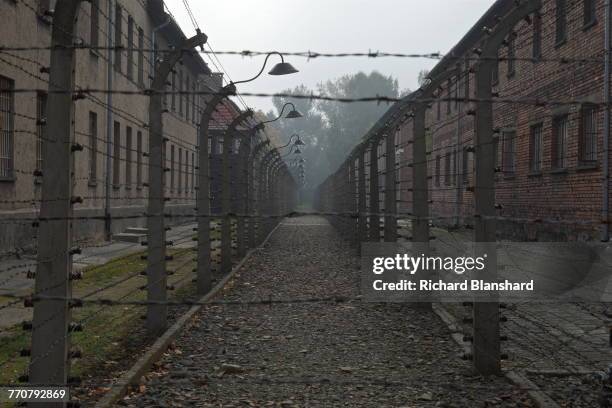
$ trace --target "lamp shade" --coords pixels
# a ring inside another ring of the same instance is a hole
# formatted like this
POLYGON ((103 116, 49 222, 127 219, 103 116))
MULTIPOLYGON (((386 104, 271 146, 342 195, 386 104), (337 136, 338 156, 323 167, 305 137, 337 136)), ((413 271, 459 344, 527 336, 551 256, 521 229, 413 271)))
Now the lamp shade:
POLYGON ((303 146, 306 144, 302 141, 301 140, 298 136, 297 142, 296 140, 295 145, 296 146, 303 146))
POLYGON ((286 116, 287 120, 288 119, 302 118, 303 116, 300 112, 294 109, 293 110, 289 112, 286 116))
POLYGON ((283 62, 276 64, 269 73, 269 75, 274 75, 276 76, 293 74, 299 72, 298 70, 289 63, 283 62))
POLYGON ((298 155, 302 153, 300 149, 298 148, 297 148, 294 153, 296 155, 298 155))

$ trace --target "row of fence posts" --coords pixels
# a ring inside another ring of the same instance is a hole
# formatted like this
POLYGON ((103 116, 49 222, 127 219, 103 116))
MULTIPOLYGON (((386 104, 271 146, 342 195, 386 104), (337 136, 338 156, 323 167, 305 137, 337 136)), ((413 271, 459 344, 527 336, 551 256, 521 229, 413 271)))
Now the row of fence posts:
MULTIPOLYGON (((71 354, 70 333, 75 330, 71 321, 71 309, 83 305, 78 299, 72 298, 72 255, 80 251, 72 246, 72 222, 74 218, 74 206, 83 202, 82 198, 73 195, 72 164, 79 150, 73 138, 74 80, 75 53, 74 40, 76 18, 80 0, 58 0, 55 9, 52 36, 46 130, 49 141, 43 144, 42 196, 39 219, 38 257, 34 296, 25 303, 33 308, 31 359, 27 377, 21 379, 31 384, 68 385, 77 383, 78 379, 69 377, 71 354)), ((296 205, 296 183, 280 154, 261 133, 265 127, 254 120, 252 111, 243 112, 224 130, 220 191, 211 191, 211 181, 219 181, 219 175, 211 172, 211 151, 216 153, 217 137, 208 130, 215 110, 224 100, 236 93, 235 85, 229 84, 213 95, 202 111, 198 132, 197 199, 194 217, 197 221, 197 265, 195 269, 198 295, 204 295, 212 289, 211 246, 211 220, 215 215, 221 219, 221 273, 230 272, 236 260, 245 256, 248 249, 258 246, 275 227, 284 214, 288 214, 296 205), (213 195, 221 195, 221 214, 211 215, 211 199, 213 195), (231 225, 235 222, 237 257, 233 257, 231 225), (238 151, 232 152, 233 146, 239 146, 238 151)), ((199 32, 155 63, 155 73, 149 93, 149 170, 147 220, 147 301, 146 328, 150 336, 157 336, 167 328, 168 304, 167 270, 166 262, 171 259, 165 248, 173 244, 167 240, 165 181, 165 146, 168 139, 163 136, 162 100, 168 76, 185 51, 204 44, 207 40, 206 34, 199 32)), ((44 406, 64 406, 64 403, 51 403, 44 406)))
MULTIPOLYGON (((316 209, 330 215, 329 220, 344 236, 358 247, 365 242, 397 242, 398 218, 410 218, 413 248, 419 254, 428 254, 430 246, 430 209, 426 117, 434 92, 451 77, 456 74, 456 67, 430 76, 420 90, 396 104, 370 132, 367 138, 352 151, 347 159, 333 175, 320 185, 316 193, 316 209), (413 127, 411 167, 412 171, 412 211, 408 214, 398 214, 397 208, 400 186, 405 186, 406 180, 397 181, 396 148, 396 132, 410 120, 413 127), (384 210, 380 209, 380 194, 379 177, 384 174, 384 210), (379 149, 382 145, 385 169, 379 169, 379 149), (381 237, 381 215, 384 221, 384 233, 381 237)), ((487 268, 481 276, 494 281, 497 275, 495 253, 496 230, 495 165, 492 80, 500 46, 521 20, 531 21, 529 17, 541 8, 541 0, 520 0, 512 3, 506 15, 498 19, 495 27, 483 27, 485 38, 478 48, 473 50, 477 62, 473 68, 476 75, 476 95, 473 101, 475 107, 467 113, 475 117, 475 140, 474 144, 475 172, 474 194, 475 210, 474 240, 477 252, 488 254, 487 268)), ((472 334, 465 339, 471 342, 472 353, 463 357, 472 360, 474 367, 484 375, 497 374, 501 371, 500 322, 499 302, 473 302, 472 334)))

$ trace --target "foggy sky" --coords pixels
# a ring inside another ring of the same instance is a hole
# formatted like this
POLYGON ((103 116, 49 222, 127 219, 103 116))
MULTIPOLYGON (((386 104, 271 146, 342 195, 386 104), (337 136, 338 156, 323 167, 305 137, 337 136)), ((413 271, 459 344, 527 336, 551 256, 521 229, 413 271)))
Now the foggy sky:
MULTIPOLYGON (((230 50, 342 52, 366 52, 370 51, 413 53, 448 52, 495 0, 293 0, 289 1, 257 0, 188 0, 202 31, 208 35, 210 44, 215 51, 230 50)), ((375 70, 399 79, 400 89, 417 89, 417 74, 422 69, 430 69, 437 61, 424 59, 377 58, 320 58, 309 60, 298 56, 286 59, 301 71, 297 74, 278 77, 264 75, 254 82, 239 86, 238 91, 274 93, 302 84, 313 88, 320 82, 360 71, 368 72, 375 70)), ((255 75, 263 63, 264 57, 248 58, 220 55, 219 59, 233 80, 247 79, 255 75)), ((165 0, 168 7, 188 36, 195 32, 181 0, 165 0)), ((244 98, 250 107, 267 111, 272 108, 271 98, 244 98)), ((277 62, 278 57, 272 57, 267 69, 277 62)), ((216 70, 210 60, 204 57, 211 69, 216 70)))

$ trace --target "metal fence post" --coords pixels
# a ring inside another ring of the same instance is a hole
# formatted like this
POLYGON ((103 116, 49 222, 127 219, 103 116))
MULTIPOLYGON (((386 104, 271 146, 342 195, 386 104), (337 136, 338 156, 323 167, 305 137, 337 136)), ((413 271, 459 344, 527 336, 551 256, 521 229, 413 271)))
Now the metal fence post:
MULTIPOLYGON (((43 177, 42 198, 40 212, 37 268, 35 286, 31 356, 28 379, 31 384, 64 385, 68 382, 69 366, 68 354, 70 345, 69 327, 71 315, 68 297, 72 297, 71 270, 71 241, 72 235, 71 220, 73 213, 73 205, 78 201, 72 195, 71 164, 74 160, 71 148, 74 76, 75 51, 73 47, 73 38, 77 13, 80 0, 58 0, 53 21, 49 82, 49 92, 47 104, 47 136, 52 143, 43 143, 43 177), (37 295, 63 298, 56 300, 36 299, 37 295)), ((52 407, 62 407, 63 403, 45 405, 52 407)))
POLYGON ((253 110, 247 110, 234 119, 225 131, 223 139, 222 174, 222 184, 221 188, 222 204, 221 250, 221 272, 225 274, 230 272, 232 267, 232 253, 231 230, 231 225, 233 210, 231 193, 232 187, 230 169, 230 154, 232 151, 234 136, 237 126, 253 115, 253 110))
POLYGON ((390 128, 385 139, 385 191, 384 195, 385 199, 385 211, 384 242, 396 242, 397 238, 397 207, 396 164, 396 154, 395 143, 396 133, 390 128))
POLYGON ((261 227, 258 221, 259 220, 258 216, 261 211, 259 198, 259 194, 262 187, 259 178, 260 173, 259 168, 260 163, 259 156, 263 148, 269 145, 269 140, 266 140, 259 143, 255 148, 249 159, 249 199, 250 207, 248 229, 248 239, 250 248, 254 248, 257 244, 257 229, 261 227))
POLYGON ((211 216, 210 173, 209 128, 213 113, 218 105, 227 97, 234 94, 236 90, 234 84, 229 84, 218 92, 207 104, 201 115, 199 131, 198 156, 198 175, 197 206, 197 217, 198 229, 197 240, 198 244, 197 269, 197 291, 199 295, 203 295, 209 292, 212 287, 210 227, 211 216))
MULTIPOLYGON (((165 168, 164 157, 165 143, 166 139, 163 134, 162 101, 168 76, 175 65, 181 58, 184 50, 193 48, 206 42, 208 37, 199 31, 195 36, 187 40, 174 51, 170 53, 161 61, 155 61, 155 71, 152 83, 149 107, 149 193, 147 215, 148 226, 147 285, 147 301, 162 302, 167 300, 166 242, 165 217, 164 211, 165 205, 165 179, 164 174, 165 168)), ((156 335, 164 331, 167 325, 167 305, 160 303, 152 303, 147 306, 146 325, 149 335, 156 335)))
MULTIPOLYGON (((535 0, 520 3, 505 17, 500 21, 482 47, 481 56, 477 64, 476 75, 475 159, 475 240, 477 257, 487 253, 486 267, 479 276, 489 281, 497 281, 496 235, 495 182, 495 158, 497 154, 493 141, 493 129, 492 78, 498 56, 498 50, 507 36, 521 20, 538 10, 541 6, 541 0, 535 0)), ((501 370, 499 306, 496 294, 491 293, 491 302, 475 302, 473 310, 473 366, 483 375, 498 374, 501 370)))
POLYGON ((365 162, 367 145, 363 144, 359 149, 358 188, 358 214, 359 212, 358 221, 358 250, 361 254, 361 244, 367 241, 367 221, 368 221, 366 213, 366 169, 365 162))
POLYGON ((378 148, 380 140, 378 135, 375 135, 370 142, 371 146, 370 151, 370 196, 369 217, 370 221, 369 228, 369 241, 374 242, 380 242, 380 200, 379 179, 378 152, 378 148))

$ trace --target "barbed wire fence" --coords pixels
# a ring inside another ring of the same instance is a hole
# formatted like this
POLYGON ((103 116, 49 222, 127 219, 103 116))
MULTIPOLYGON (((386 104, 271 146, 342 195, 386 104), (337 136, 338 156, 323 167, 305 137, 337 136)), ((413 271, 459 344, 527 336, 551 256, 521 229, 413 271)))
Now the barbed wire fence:
MULTIPOLYGON (((463 256, 469 243, 479 244, 481 253, 495 253, 498 239, 517 239, 507 231, 509 226, 527 233, 521 240, 537 241, 536 229, 558 236, 575 237, 585 234, 591 238, 610 220, 600 217, 601 207, 588 200, 543 203, 529 198, 537 197, 519 186, 515 179, 542 169, 545 157, 542 151, 534 153, 526 138, 520 136, 521 122, 515 123, 513 131, 506 132, 501 128, 511 111, 518 122, 526 110, 535 110, 540 121, 553 120, 557 107, 566 106, 574 112, 588 102, 565 89, 539 96, 536 81, 538 65, 529 63, 533 58, 508 54, 509 38, 519 32, 518 38, 527 37, 535 15, 553 12, 554 8, 543 10, 541 1, 520 1, 507 15, 498 17, 494 25, 483 28, 483 40, 465 55, 448 55, 443 69, 431 74, 418 91, 396 102, 361 140, 335 172, 316 189, 316 207, 344 237, 361 250, 361 244, 383 242, 410 242, 412 253, 463 256), (521 79, 500 88, 495 81, 501 61, 510 64, 521 62, 521 79), (518 150, 537 157, 536 164, 515 162, 518 150), (519 173, 518 166, 527 166, 529 171, 519 173)), ((609 339, 610 320, 606 305, 574 304, 556 311, 554 306, 531 303, 469 302, 443 305, 457 321, 456 329, 463 339, 466 351, 463 355, 481 374, 494 374, 509 370, 562 376, 581 375, 608 370, 611 357, 609 339)), ((589 58, 603 61, 604 56, 594 49, 592 57, 586 57, 579 63, 573 58, 542 58, 537 64, 551 70, 551 76, 566 75, 570 82, 577 72, 590 72, 589 58)), ((565 166, 578 185, 586 187, 601 179, 570 168, 565 153, 565 166)), ((599 121, 610 107, 604 100, 594 101, 599 121)), ((575 129, 584 129, 573 114, 567 116, 568 125, 575 129)), ((538 252, 526 250, 522 257, 536 260, 538 252)), ((532 48, 533 43, 514 44, 515 50, 532 48)), ((487 272, 497 277, 497 263, 487 272)), ((569 2, 568 8, 581 7, 580 2, 569 2)), ((555 18, 541 19, 552 25, 555 18)), ((600 158, 609 154, 604 146, 600 158)), ((433 305, 423 303, 415 306, 428 307, 433 305)))

